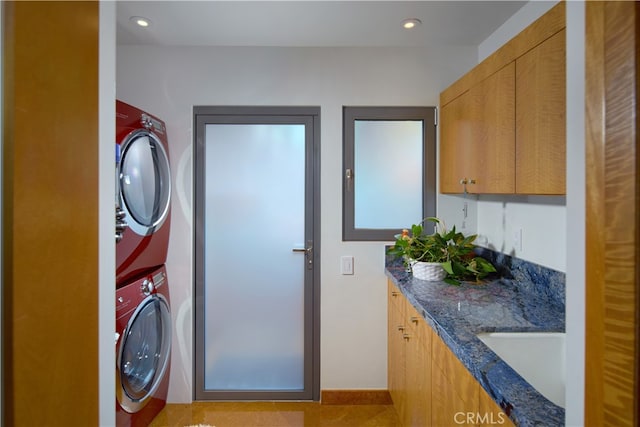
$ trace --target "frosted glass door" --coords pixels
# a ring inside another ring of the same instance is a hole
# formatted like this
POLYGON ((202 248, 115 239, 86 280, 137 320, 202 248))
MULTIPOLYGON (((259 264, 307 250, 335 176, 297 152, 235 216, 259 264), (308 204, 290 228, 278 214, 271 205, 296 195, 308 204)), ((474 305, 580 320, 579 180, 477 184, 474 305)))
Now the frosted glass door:
POLYGON ((235 391, 294 391, 304 389, 305 311, 305 253, 294 249, 305 249, 305 124, 206 124, 205 128, 204 231, 204 390, 235 391))

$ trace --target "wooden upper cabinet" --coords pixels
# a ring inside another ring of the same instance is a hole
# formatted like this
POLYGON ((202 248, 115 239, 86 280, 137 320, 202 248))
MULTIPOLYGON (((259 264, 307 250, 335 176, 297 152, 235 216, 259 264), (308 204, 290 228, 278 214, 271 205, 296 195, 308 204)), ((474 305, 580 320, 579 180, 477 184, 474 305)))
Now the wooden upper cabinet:
POLYGON ((466 155, 472 140, 471 99, 469 92, 465 92, 441 108, 440 117, 440 130, 441 134, 440 145, 440 192, 445 193, 461 193, 463 188, 460 181, 471 166, 471 156, 466 155))
POLYGON ((515 92, 515 64, 511 63, 475 85, 469 90, 441 108, 440 183, 441 193, 461 193, 465 191, 472 193, 513 193, 515 189, 515 146, 514 142, 515 92))
POLYGON ((566 124, 566 75, 565 4, 561 2, 440 94, 440 193, 512 194, 535 194, 556 195, 565 194, 566 124))
POLYGON ((562 30, 527 53, 516 60, 516 192, 523 194, 565 194, 566 132, 566 55, 565 30, 562 30))
POLYGON ((515 192, 515 137, 514 121, 515 113, 515 64, 511 63, 487 78, 470 90, 473 103, 472 118, 474 133, 472 143, 472 148, 467 152, 471 157, 472 166, 467 178, 476 182, 467 184, 467 191, 471 193, 480 193, 507 194, 515 192))

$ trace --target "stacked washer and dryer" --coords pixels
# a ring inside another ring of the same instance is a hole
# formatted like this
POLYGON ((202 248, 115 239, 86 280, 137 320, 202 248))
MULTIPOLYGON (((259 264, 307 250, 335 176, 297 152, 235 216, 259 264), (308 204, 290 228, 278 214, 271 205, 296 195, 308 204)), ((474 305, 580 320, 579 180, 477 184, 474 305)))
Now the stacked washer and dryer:
POLYGON ((166 404, 169 378, 172 329, 169 300, 169 283, 164 265, 167 257, 171 212, 170 205, 171 179, 165 123, 156 117, 137 108, 117 100, 116 105, 116 333, 116 426, 147 426, 166 404))

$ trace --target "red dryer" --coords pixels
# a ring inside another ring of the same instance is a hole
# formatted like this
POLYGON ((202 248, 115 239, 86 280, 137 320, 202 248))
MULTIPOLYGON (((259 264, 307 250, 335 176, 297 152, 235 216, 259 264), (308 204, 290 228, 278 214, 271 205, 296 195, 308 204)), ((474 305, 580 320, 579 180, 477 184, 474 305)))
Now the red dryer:
POLYGON ((119 287, 151 268, 163 265, 166 261, 169 237, 171 210, 171 178, 166 130, 164 122, 156 117, 117 99, 116 104, 116 242, 116 287, 119 287))
POLYGON ((129 427, 148 426, 152 419, 165 407, 168 390, 170 366, 171 340, 172 333, 169 300, 169 287, 165 267, 161 266, 138 279, 116 289, 116 426, 121 427, 129 427))

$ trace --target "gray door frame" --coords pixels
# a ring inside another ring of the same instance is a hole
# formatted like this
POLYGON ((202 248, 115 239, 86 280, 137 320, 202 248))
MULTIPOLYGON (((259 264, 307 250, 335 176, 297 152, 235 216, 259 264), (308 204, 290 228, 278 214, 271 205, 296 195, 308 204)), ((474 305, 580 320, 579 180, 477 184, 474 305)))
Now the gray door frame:
POLYGON ((320 397, 320 185, 320 107, 222 106, 194 106, 194 281, 195 285, 194 294, 194 400, 308 400, 319 401, 320 397), (305 184, 305 241, 311 241, 313 248, 311 256, 307 261, 312 261, 312 268, 305 269, 305 288, 304 389, 300 391, 214 391, 205 389, 204 378, 204 258, 204 221, 205 125, 210 124, 240 124, 305 124, 306 133, 305 184))

